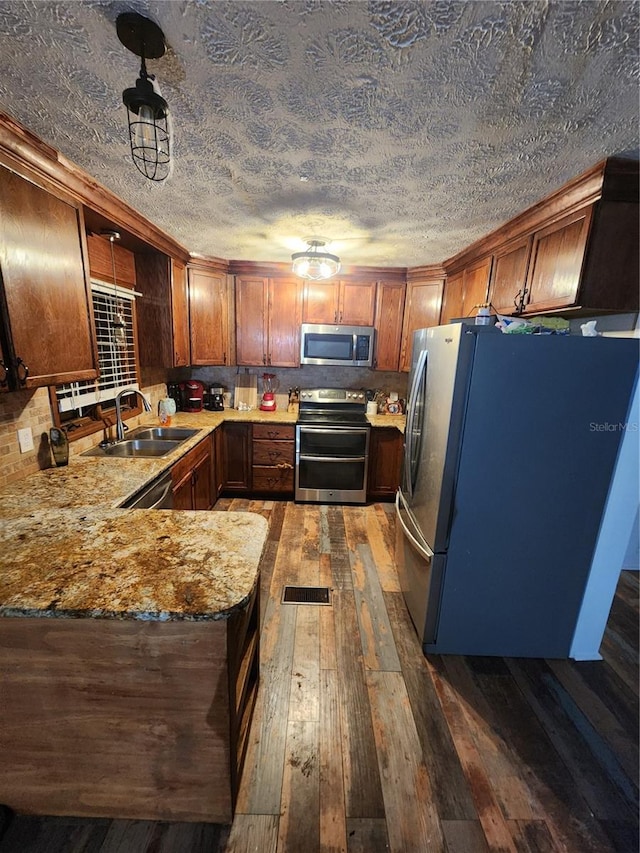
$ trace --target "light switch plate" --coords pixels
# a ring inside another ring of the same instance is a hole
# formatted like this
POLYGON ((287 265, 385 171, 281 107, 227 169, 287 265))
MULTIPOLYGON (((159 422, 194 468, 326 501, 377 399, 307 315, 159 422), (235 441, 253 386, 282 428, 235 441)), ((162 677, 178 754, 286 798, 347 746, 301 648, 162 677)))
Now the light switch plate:
POLYGON ((21 454, 34 449, 33 435, 31 427, 29 427, 18 430, 18 440, 21 454))

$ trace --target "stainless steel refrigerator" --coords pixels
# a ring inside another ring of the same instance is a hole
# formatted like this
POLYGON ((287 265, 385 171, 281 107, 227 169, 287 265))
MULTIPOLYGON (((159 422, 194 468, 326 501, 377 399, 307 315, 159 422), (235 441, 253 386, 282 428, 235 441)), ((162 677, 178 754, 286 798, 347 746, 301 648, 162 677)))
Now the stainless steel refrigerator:
POLYGON ((638 368, 638 340, 546 335, 506 335, 493 328, 454 324, 416 331, 413 340, 402 483, 397 495, 396 556, 404 597, 425 652, 540 657, 568 657, 622 433, 634 427, 626 419, 638 368))

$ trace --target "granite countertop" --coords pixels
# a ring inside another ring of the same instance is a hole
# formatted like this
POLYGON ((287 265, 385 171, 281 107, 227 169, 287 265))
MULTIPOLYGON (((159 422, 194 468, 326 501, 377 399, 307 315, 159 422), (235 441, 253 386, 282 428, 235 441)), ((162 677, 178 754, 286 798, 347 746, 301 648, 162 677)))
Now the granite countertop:
MULTIPOLYGON (((296 424, 296 413, 227 410, 223 412, 179 413, 172 419, 172 426, 196 428, 199 432, 164 457, 128 458, 72 455, 68 466, 38 472, 0 489, 0 547, 3 555, 0 573, 0 616, 23 616, 201 620, 223 618, 246 601, 256 582, 260 558, 268 528, 266 520, 256 513, 170 511, 118 509, 124 502, 166 470, 224 421, 296 424)), ((404 416, 377 415, 368 418, 373 427, 392 426, 404 431, 404 416)), ((146 420, 149 425, 158 423, 156 418, 146 420)))
POLYGON ((43 510, 3 523, 0 533, 0 545, 3 555, 0 588, 0 616, 123 618, 161 621, 172 620, 200 621, 223 618, 248 600, 256 581, 259 562, 268 529, 267 521, 260 514, 158 510, 102 510, 68 509, 64 511, 43 510))

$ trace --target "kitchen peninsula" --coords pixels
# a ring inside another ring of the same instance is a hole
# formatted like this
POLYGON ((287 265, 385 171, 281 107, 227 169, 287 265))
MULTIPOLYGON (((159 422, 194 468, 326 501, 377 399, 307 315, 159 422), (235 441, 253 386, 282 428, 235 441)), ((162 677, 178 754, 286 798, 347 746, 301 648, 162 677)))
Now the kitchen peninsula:
MULTIPOLYGON (((0 497, 2 575, 0 582, 0 673, 3 700, 0 706, 0 801, 21 812, 220 822, 231 822, 259 674, 259 564, 268 524, 259 514, 125 510, 116 507, 174 460, 144 459, 109 460, 75 456, 67 468, 47 470, 8 487, 0 497)), ((209 433, 207 428, 188 444, 209 433)))

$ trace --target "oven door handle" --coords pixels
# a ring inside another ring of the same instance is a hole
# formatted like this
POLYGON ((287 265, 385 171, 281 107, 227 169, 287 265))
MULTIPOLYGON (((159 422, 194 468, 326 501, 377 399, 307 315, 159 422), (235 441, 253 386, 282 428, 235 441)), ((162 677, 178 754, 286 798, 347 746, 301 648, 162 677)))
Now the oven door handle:
POLYGON ((354 457, 355 456, 347 457, 333 457, 319 456, 299 455, 299 461, 328 462, 336 463, 337 462, 343 463, 364 462, 366 461, 366 457, 362 456, 354 457))
POLYGON ((364 427, 351 427, 337 426, 329 428, 324 428, 312 426, 302 426, 298 428, 300 433, 325 434, 335 434, 336 430, 341 433, 354 434, 360 434, 368 432, 369 428, 368 426, 364 427))

